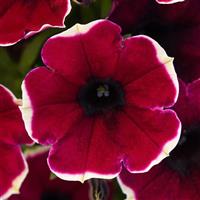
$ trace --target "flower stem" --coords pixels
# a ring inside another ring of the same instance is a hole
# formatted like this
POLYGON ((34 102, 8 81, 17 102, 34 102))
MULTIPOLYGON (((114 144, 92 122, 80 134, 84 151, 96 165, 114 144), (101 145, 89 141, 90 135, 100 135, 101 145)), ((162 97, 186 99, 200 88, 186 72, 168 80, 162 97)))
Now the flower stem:
POLYGON ((94 200, 107 200, 109 195, 109 191, 108 186, 106 180, 100 179, 91 179, 90 182, 90 189, 91 199, 94 200))

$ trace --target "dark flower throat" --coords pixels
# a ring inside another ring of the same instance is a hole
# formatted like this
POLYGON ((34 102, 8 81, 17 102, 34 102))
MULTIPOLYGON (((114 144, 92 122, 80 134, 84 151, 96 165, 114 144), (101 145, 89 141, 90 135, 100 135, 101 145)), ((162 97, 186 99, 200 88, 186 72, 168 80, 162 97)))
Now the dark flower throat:
POLYGON ((88 80, 87 84, 82 87, 79 92, 78 97, 78 101, 79 103, 83 108, 87 116, 92 116, 98 114, 102 114, 108 111, 111 111, 119 109, 124 105, 124 92, 120 83, 119 82, 112 79, 105 79, 95 78, 93 77, 88 80))

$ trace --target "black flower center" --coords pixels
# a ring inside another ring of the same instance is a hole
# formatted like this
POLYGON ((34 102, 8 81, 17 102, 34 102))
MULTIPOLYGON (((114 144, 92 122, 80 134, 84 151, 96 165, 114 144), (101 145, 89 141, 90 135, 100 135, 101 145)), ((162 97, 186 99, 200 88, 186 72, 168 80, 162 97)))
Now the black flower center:
POLYGON ((112 79, 103 79, 95 78, 93 77, 88 80, 87 84, 82 87, 79 92, 78 96, 78 100, 81 106, 84 108, 86 115, 91 116, 92 116, 96 114, 101 114, 111 110, 121 109, 124 104, 124 92, 122 87, 120 83, 119 82, 112 79))
POLYGON ((42 193, 41 200, 69 200, 71 199, 68 195, 63 193, 59 191, 46 191, 42 193))
POLYGON ((167 157, 164 161, 168 167, 169 167, 174 170, 179 172, 181 175, 188 176, 190 175, 191 171, 194 167, 200 167, 200 126, 196 127, 192 127, 191 129, 183 129, 182 135, 176 148, 171 152, 169 157, 167 157))

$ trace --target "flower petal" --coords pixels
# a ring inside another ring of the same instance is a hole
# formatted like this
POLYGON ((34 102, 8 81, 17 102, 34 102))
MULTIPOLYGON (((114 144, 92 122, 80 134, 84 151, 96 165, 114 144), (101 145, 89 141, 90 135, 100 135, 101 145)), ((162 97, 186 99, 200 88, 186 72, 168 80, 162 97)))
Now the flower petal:
POLYGON ((134 103, 137 105, 144 107, 160 107, 164 106, 168 107, 173 105, 177 99, 178 93, 178 82, 176 74, 173 67, 172 58, 168 57, 164 50, 157 42, 150 38, 145 36, 138 36, 125 40, 124 48, 119 62, 118 71, 114 77, 121 81, 124 85, 128 103, 134 103))
POLYGON ((143 110, 133 107, 127 107, 124 116, 121 117, 120 122, 125 128, 121 130, 121 134, 118 140, 126 147, 124 151, 126 155, 124 162, 125 167, 131 172, 145 172, 149 170, 153 166, 159 163, 163 159, 168 156, 170 151, 174 149, 177 144, 180 137, 181 126, 179 121, 176 115, 173 111, 169 110, 143 110))
POLYGON ((70 132, 69 136, 60 141, 51 148, 50 154, 48 158, 49 167, 56 175, 62 179, 67 180, 77 180, 83 182, 88 179, 93 178, 99 178, 110 179, 117 176, 121 169, 121 161, 120 154, 116 147, 115 141, 112 141, 110 133, 106 130, 103 119, 98 119, 94 120, 89 118, 85 118, 81 123, 70 132))
POLYGON ((65 76, 69 80, 78 84, 84 84, 87 79, 92 76, 97 76, 101 77, 110 76, 113 72, 117 62, 120 53, 121 43, 120 28, 116 25, 111 22, 104 20, 98 20, 85 25, 76 24, 68 30, 50 38, 46 43, 43 48, 42 53, 43 62, 49 67, 54 69, 65 76))
POLYGON ((23 122, 21 113, 17 104, 16 103, 17 100, 13 94, 6 88, 2 85, 0 85, 0 142, 4 142, 8 144, 22 144, 26 143, 27 144, 31 144, 32 140, 29 138, 27 133, 23 122))
POLYGON ((7 46, 15 43, 22 39, 22 38, 27 37, 33 34, 49 27, 64 27, 64 20, 66 16, 70 12, 71 8, 70 1, 68 0, 40 0, 28 1, 20 0, 16 1, 12 0, 6 1, 1 0, 0 19, 0 46, 7 46))
POLYGON ((78 87, 70 83, 64 78, 56 73, 44 67, 40 67, 31 71, 26 77, 24 81, 22 86, 23 96, 23 105, 21 108, 23 119, 24 119, 26 128, 31 138, 37 142, 44 144, 50 144, 54 143, 57 139, 63 136, 71 126, 79 121, 82 115, 82 111, 79 105, 75 102, 76 98, 76 94, 78 91, 78 87))
POLYGON ((186 84, 181 80, 179 80, 180 93, 177 101, 173 108, 175 110, 181 121, 184 126, 187 127, 194 125, 197 125, 200 121, 200 106, 199 108, 200 102, 200 79, 197 80, 192 82, 193 83, 186 84))
POLYGON ((0 159, 0 187, 0 199, 4 199, 8 198, 11 194, 14 194, 19 193, 19 189, 28 171, 28 169, 25 161, 18 146, 9 145, 1 143, 0 144, 0 150, 1 154, 0 159))

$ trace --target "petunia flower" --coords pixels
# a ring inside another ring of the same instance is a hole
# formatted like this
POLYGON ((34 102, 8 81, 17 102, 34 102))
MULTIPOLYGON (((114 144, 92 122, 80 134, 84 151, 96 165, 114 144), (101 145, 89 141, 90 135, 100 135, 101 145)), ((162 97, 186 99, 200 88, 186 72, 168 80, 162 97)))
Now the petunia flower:
POLYGON ((122 27, 123 32, 135 35, 141 34, 141 33, 149 36, 156 40, 166 51, 170 56, 174 57, 174 65, 179 78, 180 78, 186 82, 192 82, 200 77, 199 62, 200 57, 199 53, 200 45, 200 40, 197 39, 200 33, 200 5, 199 0, 187 0, 178 3, 166 5, 161 5, 151 0, 113 0, 113 5, 112 10, 109 17, 110 20, 118 24, 122 27))
POLYGON ((124 170, 120 175, 119 179, 118 179, 122 189, 127 196, 127 199, 144 200, 191 200, 199 200, 200 176, 200 104, 199 105, 200 97, 200 79, 189 84, 185 84, 184 82, 180 81, 180 95, 178 101, 175 106, 175 109, 183 124, 183 128, 181 137, 178 144, 174 150, 170 154, 170 156, 163 160, 160 164, 155 166, 148 172, 143 174, 139 174, 133 175, 124 170))
POLYGON ((26 0, 28 1, 20 0, 0 0, 1 7, 0 10, 0 46, 6 46, 14 44, 20 40, 43 30, 49 27, 65 27, 64 22, 65 17, 68 15, 71 9, 70 0, 26 0))
POLYGON ((22 85, 23 95, 23 107, 21 108, 26 128, 30 136, 34 141, 44 145, 52 145, 48 158, 48 163, 52 172, 62 179, 83 181, 92 178, 100 178, 111 179, 119 174, 123 165, 128 170, 134 173, 147 171, 154 165, 160 162, 177 144, 180 132, 180 123, 174 111, 167 108, 174 104, 177 98, 178 82, 172 63, 173 59, 167 56, 165 52, 157 42, 148 37, 142 35, 122 40, 120 33, 120 27, 107 20, 98 20, 85 25, 76 24, 68 30, 52 37, 47 41, 42 50, 42 59, 46 66, 34 69, 27 75, 22 85))
POLYGON ((64 200, 68 200, 66 199, 74 200, 78 200, 82 199, 85 200, 89 200, 90 192, 90 188, 88 183, 86 183, 82 184, 78 182, 74 182, 64 181, 60 179, 55 177, 51 179, 51 173, 46 162, 47 155, 49 155, 45 151, 40 149, 39 151, 33 152, 27 154, 27 159, 29 167, 29 172, 27 177, 22 185, 21 189, 20 190, 20 194, 11 196, 8 200, 64 200))
POLYGON ((28 169, 20 148, 20 144, 28 143, 32 143, 31 139, 28 136, 25 130, 24 124, 22 118, 21 113, 16 103, 17 101, 13 94, 7 89, 4 86, 0 85, 0 156, 0 200, 5 199, 12 194, 18 193, 19 188, 25 177, 27 173, 28 169))

